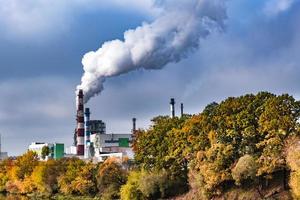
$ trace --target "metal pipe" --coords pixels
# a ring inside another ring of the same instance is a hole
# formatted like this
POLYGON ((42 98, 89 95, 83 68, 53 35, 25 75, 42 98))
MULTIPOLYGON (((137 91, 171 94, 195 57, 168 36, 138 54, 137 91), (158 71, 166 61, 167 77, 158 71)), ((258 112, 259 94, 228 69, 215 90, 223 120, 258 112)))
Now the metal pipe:
POLYGON ((89 108, 85 108, 85 150, 84 157, 86 158, 90 158, 91 155, 90 150, 90 110, 89 108))

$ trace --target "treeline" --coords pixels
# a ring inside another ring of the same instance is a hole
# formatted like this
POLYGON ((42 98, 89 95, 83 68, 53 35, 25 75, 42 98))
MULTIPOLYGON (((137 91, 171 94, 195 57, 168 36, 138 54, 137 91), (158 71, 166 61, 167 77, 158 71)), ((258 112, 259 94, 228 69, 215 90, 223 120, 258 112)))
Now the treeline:
POLYGON ((300 199, 300 171, 299 130, 300 102, 286 94, 278 96, 267 92, 262 92, 255 95, 251 94, 235 98, 231 97, 219 103, 211 103, 199 114, 192 116, 187 115, 181 118, 158 117, 154 118, 152 126, 147 130, 140 130, 136 133, 134 145, 135 159, 143 174, 144 169, 149 175, 139 180, 139 184, 132 184, 132 180, 136 180, 138 176, 130 175, 126 184, 121 191, 122 195, 129 188, 131 195, 142 193, 143 198, 126 198, 130 199, 154 199, 165 198, 182 193, 193 186, 194 192, 194 199, 210 199, 222 194, 232 188, 249 188, 258 186, 256 189, 263 199, 264 197, 263 189, 271 182, 279 177, 282 181, 282 188, 288 190, 290 187, 295 199, 300 199), (155 177, 166 173, 170 176, 162 189, 160 186, 160 179, 155 177), (151 190, 143 193, 143 181, 147 180, 148 186, 151 190), (166 187, 171 187, 177 194, 165 192, 166 187))
POLYGON ((85 162, 76 158, 65 158, 58 160, 38 161, 37 155, 33 151, 29 151, 15 160, 7 159, 0 163, 0 192, 15 194, 28 195, 42 198, 51 196, 54 194, 59 193, 64 195, 97 196, 102 198, 100 199, 114 199, 119 197, 119 190, 120 186, 126 183, 128 169, 124 168, 128 163, 126 159, 122 161, 114 159, 110 159, 102 164, 94 164, 90 162, 85 162))
POLYGON ((277 96, 266 92, 262 92, 255 95, 247 95, 235 98, 231 97, 219 103, 211 103, 200 113, 196 115, 186 115, 180 118, 176 117, 160 116, 153 119, 152 124, 147 130, 139 130, 135 132, 133 144, 135 155, 134 166, 128 160, 120 161, 111 158, 102 164, 86 163, 78 159, 72 159, 50 160, 46 162, 38 162, 35 154, 29 151, 15 161, 7 160, 0 163, 0 191, 9 193, 51 195, 58 193, 65 194, 94 196, 104 199, 138 200, 149 199, 165 199, 184 194, 193 189, 193 199, 210 199, 220 195, 232 188, 246 188, 255 187, 263 199, 264 194, 263 188, 279 176, 282 183, 282 187, 291 193, 295 199, 300 199, 300 147, 299 130, 300 102, 288 95, 277 96))

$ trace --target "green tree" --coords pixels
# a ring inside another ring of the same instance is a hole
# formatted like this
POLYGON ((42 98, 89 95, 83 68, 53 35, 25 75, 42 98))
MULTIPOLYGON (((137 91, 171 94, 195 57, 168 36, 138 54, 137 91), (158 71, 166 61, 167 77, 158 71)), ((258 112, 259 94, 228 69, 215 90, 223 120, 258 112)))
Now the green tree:
POLYGON ((142 176, 141 173, 143 172, 133 171, 129 174, 128 180, 125 185, 122 186, 120 192, 120 196, 121 200, 142 200, 147 198, 142 194, 142 193, 139 188, 139 183, 142 176))
POLYGON ((50 150, 48 146, 43 146, 41 154, 42 158, 45 159, 47 155, 48 156, 50 154, 50 150))

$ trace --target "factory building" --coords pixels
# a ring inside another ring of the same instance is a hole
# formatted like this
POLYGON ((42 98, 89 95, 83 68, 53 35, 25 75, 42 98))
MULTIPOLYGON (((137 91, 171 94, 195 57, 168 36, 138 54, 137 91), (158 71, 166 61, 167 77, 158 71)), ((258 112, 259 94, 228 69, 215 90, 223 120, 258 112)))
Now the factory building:
POLYGON ((92 143, 93 141, 94 147, 94 158, 99 161, 101 161, 110 156, 114 156, 118 154, 118 157, 123 157, 125 156, 131 159, 133 159, 134 154, 133 153, 131 146, 132 138, 132 134, 115 134, 111 133, 113 134, 94 134, 94 137, 91 138, 92 143))
POLYGON ((106 133, 106 127, 105 123, 101 120, 90 120, 90 111, 88 107, 85 110, 85 134, 86 132, 85 139, 86 148, 85 155, 86 159, 92 158, 96 161, 102 161, 109 157, 121 157, 126 156, 133 159, 133 153, 131 148, 132 134, 117 134, 113 133, 109 134, 106 133))
MULTIPOLYGON (((133 152, 131 148, 132 134, 114 134, 116 133, 108 134, 106 132, 106 127, 105 123, 101 120, 91 120, 90 117, 91 113, 89 108, 84 108, 84 95, 82 90, 79 90, 77 96, 76 103, 77 112, 76 119, 77 123, 75 131, 75 138, 74 145, 66 149, 67 156, 71 156, 75 154, 82 159, 92 159, 96 161, 103 161, 107 157, 115 156, 119 157, 128 156, 129 158, 133 158, 133 152), (76 147, 76 153, 75 150, 75 145, 76 147)), ((134 124, 135 127, 135 121, 134 124)))
POLYGON ((39 159, 42 160, 55 159, 59 159, 64 157, 64 144, 60 143, 53 143, 55 144, 49 143, 37 142, 33 142, 29 145, 28 150, 35 152, 38 156, 39 159), (45 146, 49 148, 50 152, 48 156, 47 155, 45 159, 42 158, 42 150, 45 146))

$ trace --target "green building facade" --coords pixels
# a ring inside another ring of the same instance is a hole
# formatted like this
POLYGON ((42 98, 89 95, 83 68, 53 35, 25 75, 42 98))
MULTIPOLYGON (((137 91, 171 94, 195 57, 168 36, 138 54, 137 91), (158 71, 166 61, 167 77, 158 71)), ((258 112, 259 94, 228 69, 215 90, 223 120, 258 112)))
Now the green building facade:
POLYGON ((62 143, 55 143, 53 149, 53 158, 55 159, 59 159, 64 157, 64 144, 62 143))

